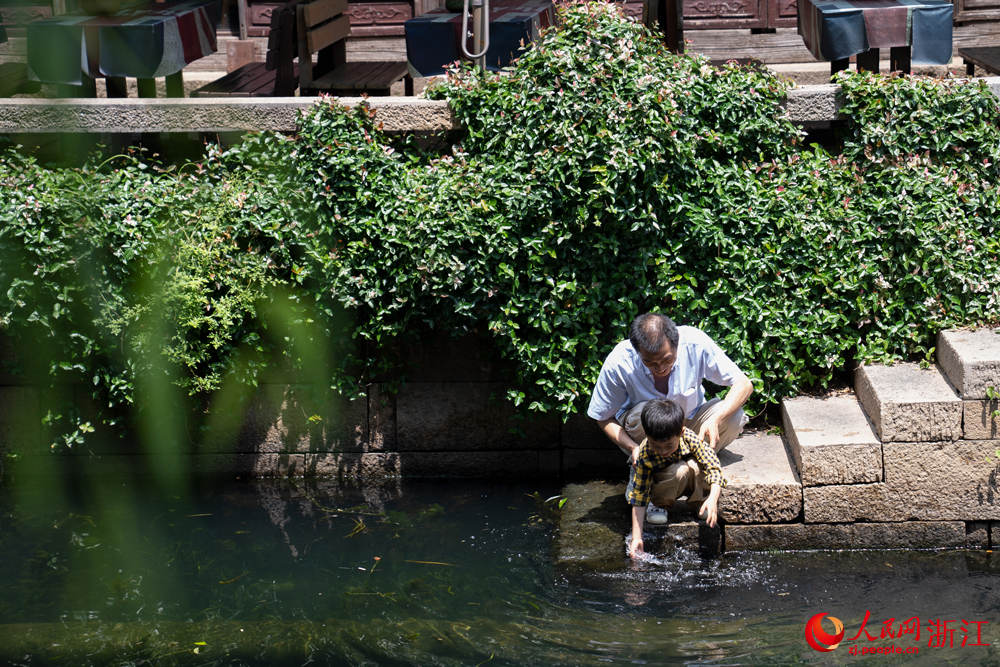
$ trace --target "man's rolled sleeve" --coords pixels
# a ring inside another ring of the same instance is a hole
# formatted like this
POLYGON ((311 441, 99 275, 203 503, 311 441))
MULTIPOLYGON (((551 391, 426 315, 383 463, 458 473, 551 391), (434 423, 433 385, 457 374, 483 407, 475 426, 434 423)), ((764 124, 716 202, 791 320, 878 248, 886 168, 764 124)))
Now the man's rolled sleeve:
POLYGON ((728 387, 732 386, 738 378, 744 376, 742 371, 714 341, 708 339, 703 349, 703 357, 702 362, 705 378, 716 385, 728 387))
POLYGON ((606 361, 600 372, 597 382, 593 391, 587 414, 593 419, 601 421, 614 417, 628 399, 626 386, 617 370, 609 367, 609 361, 606 361))

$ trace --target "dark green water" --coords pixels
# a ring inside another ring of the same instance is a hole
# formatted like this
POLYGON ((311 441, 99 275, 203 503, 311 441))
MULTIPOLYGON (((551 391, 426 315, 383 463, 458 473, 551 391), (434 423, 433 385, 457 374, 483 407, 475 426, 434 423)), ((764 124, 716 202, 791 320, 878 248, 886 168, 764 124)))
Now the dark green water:
POLYGON ((169 494, 153 483, 97 480, 64 494, 39 485, 9 493, 0 516, 0 662, 11 664, 508 664, 836 664, 865 661, 880 664, 1000 664, 1000 557, 981 551, 728 554, 711 562, 682 550, 638 567, 625 561, 612 573, 567 573, 553 569, 551 555, 553 527, 538 499, 558 492, 555 488, 438 482, 345 491, 334 483, 276 482, 210 484, 169 494), (816 653, 804 640, 805 621, 823 611, 844 621, 846 640, 832 653, 816 653), (892 624, 918 616, 921 637, 878 638, 884 622, 892 624), (919 648, 917 655, 850 656, 851 647, 919 648), (952 647, 928 646, 934 620, 950 621, 952 647), (870 640, 845 641, 858 633, 867 610, 870 640), (984 646, 960 646, 975 643, 977 620, 984 646))

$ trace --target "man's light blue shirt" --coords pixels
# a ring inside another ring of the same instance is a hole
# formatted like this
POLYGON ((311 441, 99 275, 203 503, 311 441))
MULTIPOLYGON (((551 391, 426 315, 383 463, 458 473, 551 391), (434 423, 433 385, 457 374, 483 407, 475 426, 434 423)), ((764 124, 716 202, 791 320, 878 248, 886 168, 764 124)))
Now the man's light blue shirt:
POLYGON ((653 374, 643 363, 628 339, 619 343, 605 360, 591 398, 587 414, 597 421, 619 416, 628 408, 640 402, 655 399, 670 399, 681 407, 687 419, 691 419, 696 411, 705 401, 705 391, 702 384, 704 379, 721 386, 732 386, 743 374, 736 365, 710 337, 696 327, 680 326, 676 360, 668 378, 668 393, 664 394, 655 389, 653 374))

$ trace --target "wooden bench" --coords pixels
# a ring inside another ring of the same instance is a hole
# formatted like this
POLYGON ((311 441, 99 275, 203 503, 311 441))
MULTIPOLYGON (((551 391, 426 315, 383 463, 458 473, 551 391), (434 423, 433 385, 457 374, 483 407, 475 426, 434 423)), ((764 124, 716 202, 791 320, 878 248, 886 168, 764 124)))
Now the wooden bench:
POLYGON ((0 64, 0 97, 9 97, 15 94, 24 93, 32 93, 37 92, 40 88, 40 83, 28 80, 27 65, 24 63, 9 62, 0 64))
POLYGON ((250 63, 192 92, 191 97, 239 96, 293 96, 298 85, 298 69, 294 62, 296 55, 296 2, 290 2, 273 10, 271 17, 271 26, 268 38, 268 50, 265 62, 250 63))
POLYGON ((313 0, 298 4, 298 51, 300 78, 300 91, 303 96, 327 93, 336 96, 357 96, 363 92, 375 96, 388 96, 393 83, 403 80, 405 95, 413 95, 413 82, 405 62, 346 62, 346 39, 350 32, 350 22, 347 13, 348 0, 313 0), (314 53, 317 57, 313 63, 314 53))
POLYGON ((966 69, 966 74, 971 77, 975 75, 975 65, 990 73, 995 74, 1000 74, 1000 46, 993 46, 991 47, 964 47, 958 49, 958 53, 963 59, 966 69))

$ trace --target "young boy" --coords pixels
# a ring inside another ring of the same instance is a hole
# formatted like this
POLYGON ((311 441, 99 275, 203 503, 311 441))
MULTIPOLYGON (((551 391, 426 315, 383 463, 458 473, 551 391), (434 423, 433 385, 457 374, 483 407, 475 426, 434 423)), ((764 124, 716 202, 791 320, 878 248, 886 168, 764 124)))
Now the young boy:
POLYGON ((628 553, 633 558, 644 553, 642 534, 647 505, 651 499, 655 505, 670 509, 678 497, 686 496, 690 505, 702 504, 697 516, 704 517, 710 528, 717 524, 719 495, 726 483, 717 454, 705 441, 684 425, 684 414, 680 407, 670 400, 650 400, 642 410, 641 420, 646 436, 639 446, 639 450, 630 469, 630 477, 626 492, 626 500, 631 506, 632 530, 628 553), (707 485, 709 489, 707 499, 704 492, 707 485))

